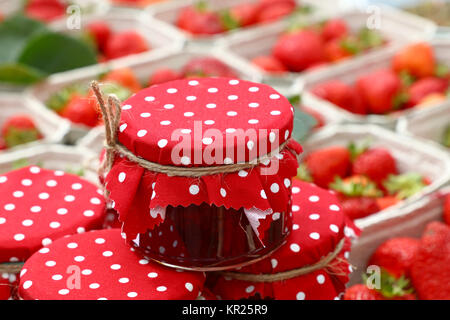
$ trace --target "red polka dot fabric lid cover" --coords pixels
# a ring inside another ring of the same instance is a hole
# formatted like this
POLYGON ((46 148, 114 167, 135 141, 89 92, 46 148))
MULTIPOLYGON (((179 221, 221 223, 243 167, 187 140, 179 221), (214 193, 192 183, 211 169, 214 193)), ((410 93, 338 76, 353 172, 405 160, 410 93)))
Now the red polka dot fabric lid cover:
POLYGON ((0 262, 8 262, 23 261, 44 245, 63 236, 101 227, 104 219, 105 209, 105 201, 101 191, 93 184, 77 176, 59 171, 55 171, 44 169, 35 166, 31 166, 0 175, 0 262))
POLYGON ((317 263, 323 257, 334 251, 339 242, 345 238, 344 246, 336 258, 327 269, 320 269, 307 274, 281 281, 269 282, 254 282, 238 280, 223 276, 219 276, 214 283, 212 292, 224 299, 235 299, 248 298, 257 294, 264 298, 268 297, 283 300, 308 299, 312 300, 337 298, 344 290, 351 268, 347 261, 351 244, 351 238, 356 237, 359 233, 358 229, 347 219, 341 210, 337 197, 329 191, 298 180, 294 180, 292 191, 293 228, 285 244, 268 258, 251 265, 234 271, 242 273, 259 274, 272 274, 296 269, 317 263))
POLYGON ((123 239, 119 229, 109 229, 89 232, 59 239, 48 246, 35 253, 25 264, 22 270, 19 291, 20 297, 26 300, 55 300, 59 299, 74 300, 95 300, 99 299, 120 300, 161 300, 196 299, 201 291, 205 280, 204 274, 184 271, 168 268, 141 258, 135 253, 133 248, 128 246, 123 239))
MULTIPOLYGON (((202 155, 217 141, 225 142, 238 129, 255 129, 257 136, 252 141, 250 135, 232 146, 245 151, 245 162, 272 151, 276 152, 271 159, 250 170, 244 170, 234 173, 209 175, 198 178, 171 176, 146 170, 125 157, 116 156, 113 166, 104 181, 124 226, 124 232, 131 238, 154 227, 164 220, 164 207, 198 205, 202 203, 236 209, 245 208, 256 234, 262 234, 271 225, 266 216, 276 212, 286 212, 289 196, 290 178, 296 175, 298 161, 292 150, 299 154, 302 150, 299 144, 290 139, 293 126, 293 109, 289 101, 269 86, 241 80, 221 78, 206 78, 174 81, 144 89, 123 103, 121 120, 118 135, 119 142, 136 155, 160 164, 190 167, 195 166, 207 166, 202 155), (172 151, 180 140, 172 141, 173 132, 192 139, 188 149, 194 155, 200 150, 200 162, 196 164, 195 156, 179 163, 171 159, 172 151), (280 165, 277 174, 261 175, 262 168, 270 167, 275 161, 280 165), (288 147, 277 153, 278 147, 286 141, 288 147), (208 135, 210 128, 218 132, 217 136, 208 135), (199 123, 203 134, 196 134, 199 123)), ((236 157, 239 152, 234 152, 235 158, 227 158, 225 149, 220 165, 233 163, 243 160, 236 157)))

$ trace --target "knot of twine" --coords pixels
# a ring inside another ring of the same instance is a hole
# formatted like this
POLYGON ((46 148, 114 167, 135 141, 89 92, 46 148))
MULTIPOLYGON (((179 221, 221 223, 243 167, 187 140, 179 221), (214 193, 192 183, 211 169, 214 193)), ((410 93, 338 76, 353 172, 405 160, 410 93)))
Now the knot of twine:
POLYGON ((20 272, 24 264, 25 263, 19 262, 15 263, 4 263, 0 264, 0 274, 3 273, 16 274, 20 272))
MULTIPOLYGON (((115 153, 119 153, 127 158, 131 161, 148 170, 159 173, 163 173, 169 176, 191 177, 196 178, 208 175, 212 175, 222 173, 231 173, 252 168, 269 160, 287 147, 289 140, 285 141, 275 150, 261 157, 251 161, 225 165, 204 167, 181 167, 169 165, 163 165, 149 161, 141 157, 137 156, 118 141, 117 133, 119 128, 121 115, 121 103, 114 95, 109 95, 106 104, 97 81, 92 81, 91 87, 96 96, 104 120, 106 141, 105 142, 106 155, 100 169, 101 173, 111 170, 114 160, 115 153)), ((299 154, 290 148, 289 149, 296 157, 299 162, 299 154)))
POLYGON ((253 282, 273 282, 291 279, 292 278, 308 274, 314 271, 326 268, 333 267, 332 263, 343 249, 345 241, 345 238, 339 242, 334 251, 331 252, 320 260, 317 263, 299 268, 277 273, 269 274, 255 274, 235 272, 225 271, 218 273, 222 276, 231 278, 237 280, 253 282))

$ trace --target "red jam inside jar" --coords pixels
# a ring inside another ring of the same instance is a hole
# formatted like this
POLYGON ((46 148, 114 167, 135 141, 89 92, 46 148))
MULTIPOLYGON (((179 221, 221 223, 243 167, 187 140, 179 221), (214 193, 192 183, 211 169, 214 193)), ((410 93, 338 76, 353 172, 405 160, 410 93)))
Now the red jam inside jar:
POLYGON ((210 206, 204 203, 198 206, 194 205, 186 207, 179 206, 166 208, 165 220, 158 226, 153 229, 139 235, 139 245, 133 244, 147 258, 152 259, 164 264, 194 270, 214 270, 227 269, 231 267, 240 267, 262 259, 280 247, 288 234, 292 224, 290 212, 284 212, 275 220, 270 216, 266 218, 273 220, 265 234, 263 244, 253 229, 243 209, 236 210, 222 207, 210 206))

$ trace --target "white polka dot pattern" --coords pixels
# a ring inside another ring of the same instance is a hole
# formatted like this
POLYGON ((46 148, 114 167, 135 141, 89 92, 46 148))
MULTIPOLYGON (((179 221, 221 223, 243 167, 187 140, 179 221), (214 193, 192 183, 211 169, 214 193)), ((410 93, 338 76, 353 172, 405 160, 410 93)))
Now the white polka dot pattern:
MULTIPOLYGON (((289 101, 267 85, 253 83, 242 80, 219 78, 206 78, 195 80, 178 80, 145 89, 124 102, 119 134, 119 139, 126 147, 145 159, 163 164, 174 164, 170 156, 172 148, 179 143, 171 139, 173 133, 178 129, 183 128, 194 132, 196 122, 208 126, 203 128, 203 133, 208 129, 217 129, 224 135, 221 142, 225 142, 229 123, 232 121, 234 127, 244 130, 251 129, 266 129, 258 133, 258 140, 253 142, 258 150, 260 145, 266 145, 265 150, 276 149, 282 143, 289 138, 292 131, 293 118, 289 101), (274 143, 274 135, 278 130, 281 141, 274 143)), ((198 148, 206 148, 207 144, 194 144, 189 153, 193 155, 198 148)), ((246 151, 246 159, 255 158, 254 154, 249 155, 252 148, 246 151)), ((193 135, 193 139, 202 140, 205 136, 197 137, 193 135)), ((224 158, 226 147, 223 143, 224 158)))
POLYGON ((185 272, 180 272, 146 260, 143 264, 139 257, 126 245, 121 237, 119 229, 111 229, 91 232, 60 239, 51 244, 46 252, 39 252, 33 255, 26 263, 24 267, 27 272, 22 276, 19 291, 21 297, 26 300, 45 300, 49 299, 56 300, 64 299, 71 300, 96 300, 100 299, 117 300, 158 300, 195 299, 203 287, 205 279, 203 273, 185 272), (80 275, 79 289, 69 286, 70 280, 75 274, 80 275), (105 256, 103 252, 110 252, 113 254, 105 256))
POLYGON ((4 174, 4 182, 0 184, 0 245, 0 261, 8 261, 13 257, 20 261, 27 259, 31 253, 48 244, 53 240, 66 235, 75 234, 80 227, 86 230, 100 227, 103 223, 105 207, 105 201, 97 192, 97 187, 89 182, 84 180, 77 176, 31 166, 4 174))

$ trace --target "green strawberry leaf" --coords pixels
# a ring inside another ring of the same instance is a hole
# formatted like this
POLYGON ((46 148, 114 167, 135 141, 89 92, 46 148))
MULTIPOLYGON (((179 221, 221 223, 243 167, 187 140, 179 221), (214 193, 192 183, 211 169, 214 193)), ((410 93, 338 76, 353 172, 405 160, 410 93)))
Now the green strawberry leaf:
POLYGON ((0 24, 0 42, 1 46, 0 55, 0 64, 7 63, 17 62, 17 58, 18 58, 30 39, 37 34, 48 31, 47 27, 41 22, 20 15, 16 15, 7 19, 0 24))
POLYGON ((220 13, 220 19, 222 24, 226 30, 233 30, 241 27, 240 23, 232 16, 229 10, 225 10, 220 13))
POLYGON ((315 118, 310 115, 295 108, 294 117, 294 125, 293 129, 292 136, 296 141, 300 142, 304 141, 315 126, 316 126, 317 122, 315 118))
POLYGON ((287 97, 289 101, 293 107, 300 105, 301 101, 301 96, 299 95, 292 95, 294 96, 287 97))
POLYGON ((376 184, 370 181, 366 183, 360 183, 352 181, 348 182, 342 180, 340 177, 336 176, 334 181, 328 186, 332 189, 346 196, 351 197, 380 197, 384 194, 377 188, 376 184))
POLYGON ((412 85, 416 80, 416 78, 407 71, 406 70, 402 70, 399 74, 400 79, 404 86, 408 87, 412 85))
POLYGON ((50 32, 37 34, 30 39, 18 58, 18 62, 25 64, 50 74, 65 71, 90 65, 97 63, 96 52, 86 44, 81 41, 69 36, 62 34, 50 32))
POLYGON ((389 175, 385 182, 383 184, 386 189, 391 195, 395 195, 400 199, 404 199, 409 197, 415 194, 423 189, 426 185, 422 175, 418 173, 411 172, 411 173, 402 174, 398 175, 389 175))
POLYGON ((23 64, 15 63, 13 62, 11 63, 0 64, 0 82, 13 84, 18 85, 26 85, 31 84, 40 80, 48 75, 36 69, 23 64))
POLYGON ((74 93, 78 93, 82 95, 87 94, 88 90, 87 85, 76 83, 63 88, 49 97, 49 98, 46 102, 46 106, 52 110, 56 112, 62 111, 62 110, 67 104, 71 98, 74 93))
POLYGON ((313 179, 305 163, 301 163, 298 168, 297 171, 297 178, 298 178, 303 181, 308 182, 313 182, 313 179))
POLYGON ((442 63, 438 63, 435 69, 435 75, 436 77, 445 78, 450 72, 450 68, 446 65, 442 63))
POLYGON ((200 12, 204 12, 208 10, 209 6, 208 7, 208 2, 204 0, 200 0, 196 2, 194 6, 196 10, 200 12))
POLYGON ((368 138, 367 138, 357 143, 353 141, 349 143, 347 147, 349 151, 351 156, 351 160, 354 161, 358 156, 367 151, 372 143, 372 139, 368 138))
POLYGON ((39 139, 40 135, 39 131, 36 129, 18 129, 14 127, 9 127, 8 130, 7 134, 3 137, 6 145, 9 149, 10 148, 27 143, 35 141, 39 139))
POLYGON ((444 146, 450 148, 450 125, 449 125, 445 128, 444 133, 442 143, 444 146))
POLYGON ((116 95, 119 100, 120 101, 124 101, 129 98, 132 94, 132 92, 128 89, 114 82, 108 82, 102 84, 102 90, 106 97, 107 96, 111 94, 112 94, 116 95))
POLYGON ((383 44, 384 40, 380 33, 374 30, 373 30, 366 28, 362 28, 358 33, 358 38, 362 46, 362 49, 365 50, 381 46, 383 44))
POLYGON ((341 48, 352 55, 354 55, 359 54, 362 50, 361 45, 358 40, 351 36, 348 36, 340 40, 340 44, 341 48))
POLYGON ((402 91, 394 96, 392 100, 393 110, 399 110, 403 107, 406 102, 408 102, 409 98, 410 97, 408 93, 404 91, 402 91))

